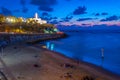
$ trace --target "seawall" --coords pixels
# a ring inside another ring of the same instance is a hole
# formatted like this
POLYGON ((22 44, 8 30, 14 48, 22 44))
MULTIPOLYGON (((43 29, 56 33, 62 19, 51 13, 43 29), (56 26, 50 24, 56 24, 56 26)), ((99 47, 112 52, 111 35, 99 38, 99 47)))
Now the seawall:
POLYGON ((25 42, 31 44, 33 44, 41 41, 55 39, 62 38, 66 36, 67 35, 63 33, 61 34, 55 34, 57 33, 53 34, 46 34, 40 33, 42 34, 38 33, 40 34, 0 34, 0 47, 3 46, 7 46, 7 45, 16 43, 21 42, 25 42))

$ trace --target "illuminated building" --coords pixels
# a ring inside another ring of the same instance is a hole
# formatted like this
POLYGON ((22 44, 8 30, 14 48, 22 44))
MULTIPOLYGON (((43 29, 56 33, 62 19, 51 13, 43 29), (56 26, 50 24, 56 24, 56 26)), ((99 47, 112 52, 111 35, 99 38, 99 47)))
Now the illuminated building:
POLYGON ((44 20, 41 20, 41 18, 39 18, 37 13, 35 13, 35 17, 32 19, 35 20, 37 23, 44 24, 48 22, 44 20))

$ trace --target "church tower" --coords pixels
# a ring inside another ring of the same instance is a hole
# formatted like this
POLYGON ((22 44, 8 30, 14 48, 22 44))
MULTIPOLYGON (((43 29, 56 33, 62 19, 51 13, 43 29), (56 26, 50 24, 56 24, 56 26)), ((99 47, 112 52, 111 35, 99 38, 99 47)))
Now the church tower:
POLYGON ((35 13, 35 18, 38 19, 38 13, 35 13))

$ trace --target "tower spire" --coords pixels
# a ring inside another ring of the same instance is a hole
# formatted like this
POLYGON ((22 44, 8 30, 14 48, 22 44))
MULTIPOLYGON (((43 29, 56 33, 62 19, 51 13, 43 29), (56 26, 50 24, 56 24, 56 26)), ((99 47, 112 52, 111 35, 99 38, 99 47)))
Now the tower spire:
POLYGON ((35 13, 35 18, 38 19, 38 13, 35 13))

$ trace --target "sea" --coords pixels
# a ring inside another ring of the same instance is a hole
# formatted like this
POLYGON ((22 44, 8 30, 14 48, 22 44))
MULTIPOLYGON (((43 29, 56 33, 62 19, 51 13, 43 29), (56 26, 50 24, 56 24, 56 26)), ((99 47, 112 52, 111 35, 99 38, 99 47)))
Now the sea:
POLYGON ((80 60, 85 62, 90 63, 103 68, 107 70, 108 71, 112 72, 112 73, 120 75, 120 32, 112 31, 102 31, 92 30, 88 31, 82 30, 84 31, 72 31, 64 32, 69 36, 67 37, 62 39, 52 40, 44 42, 40 42, 40 44, 44 44, 45 45, 47 49, 57 52, 64 55, 68 57, 76 60, 80 60))

